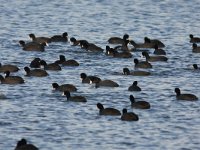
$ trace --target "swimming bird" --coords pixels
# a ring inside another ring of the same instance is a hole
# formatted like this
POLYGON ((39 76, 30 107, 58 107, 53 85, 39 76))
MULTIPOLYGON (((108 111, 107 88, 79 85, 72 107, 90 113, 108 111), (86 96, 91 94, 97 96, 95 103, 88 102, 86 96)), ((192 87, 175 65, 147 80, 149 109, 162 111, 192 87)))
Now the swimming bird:
POLYGON ((52 86, 54 90, 61 91, 62 92, 67 91, 72 92, 76 92, 77 90, 76 86, 75 86, 72 84, 64 84, 60 85, 57 83, 52 83, 52 86))
POLYGON ((113 116, 117 116, 121 115, 121 112, 118 110, 114 108, 104 108, 103 104, 99 103, 97 103, 97 107, 99 110, 99 115, 113 116))
POLYGON ((24 51, 38 51, 42 52, 45 51, 45 47, 47 44, 45 42, 41 43, 33 42, 25 43, 24 41, 20 40, 19 43, 24 51))
POLYGON ((39 150, 35 145, 31 144, 27 144, 27 140, 23 138, 21 140, 17 142, 17 144, 15 148, 15 150, 39 150))
POLYGON ((155 44, 150 42, 149 40, 149 42, 141 43, 137 43, 133 40, 129 40, 129 43, 134 46, 135 50, 136 49, 144 48, 142 49, 147 48, 154 48, 155 44))
POLYGON ((134 108, 143 109, 150 109, 150 103, 145 101, 136 101, 133 95, 130 95, 131 106, 134 108))
POLYGON ((151 73, 146 71, 139 70, 131 71, 127 68, 123 68, 123 74, 126 75, 140 76, 147 76, 151 75, 151 73))
POLYGON ((83 42, 88 43, 90 43, 86 40, 77 40, 76 38, 72 37, 71 36, 70 41, 72 44, 72 46, 76 46, 81 44, 79 43, 85 43, 83 42))
POLYGON ((85 73, 81 73, 80 76, 82 80, 82 83, 90 83, 88 84, 93 83, 98 83, 102 80, 98 77, 96 76, 87 76, 87 74, 85 73))
POLYGON ((30 35, 29 33, 29 36, 32 40, 34 42, 41 43, 39 44, 44 43, 51 43, 51 38, 47 37, 36 37, 35 34, 31 33, 30 35))
POLYGON ((45 60, 40 60, 40 66, 44 68, 44 70, 58 71, 62 70, 61 69, 61 68, 57 63, 53 63, 47 64, 45 60))
POLYGON ((177 100, 181 100, 194 101, 198 100, 198 97, 193 94, 181 94, 181 92, 179 88, 175 88, 176 98, 177 100))
POLYGON ((134 81, 132 85, 128 88, 128 91, 141 91, 141 89, 137 84, 139 83, 136 81, 134 81))
POLYGON ((190 39, 190 43, 199 43, 200 42, 200 38, 198 37, 194 37, 193 34, 191 34, 189 35, 190 39))
POLYGON ((150 64, 148 61, 140 61, 136 58, 134 59, 135 67, 136 68, 141 68, 145 69, 148 68, 152 68, 151 62, 150 64))
POLYGON ((97 52, 103 52, 103 49, 100 47, 92 43, 84 42, 80 42, 81 48, 88 50, 86 51, 97 52))
POLYGON ((200 69, 197 64, 193 64, 193 68, 196 70, 199 70, 200 69))
POLYGON ((139 119, 138 115, 132 112, 127 112, 127 110, 125 107, 122 111, 122 113, 121 120, 124 121, 138 121, 139 119))
POLYGON ((0 72, 4 72, 7 71, 12 72, 16 72, 20 69, 15 65, 7 64, 3 65, 0 63, 0 72))
POLYGON ((119 87, 119 84, 114 81, 110 80, 106 79, 108 80, 102 80, 96 83, 95 87, 97 88, 102 86, 105 87, 119 87))
POLYGON ((64 93, 62 93, 66 96, 68 101, 79 102, 87 102, 87 99, 85 97, 81 96, 76 96, 78 95, 74 96, 71 96, 70 92, 68 91, 64 91, 64 93))
POLYGON ((146 61, 154 62, 157 61, 166 61, 169 59, 167 57, 163 56, 157 56, 159 55, 155 56, 148 56, 150 55, 146 52, 142 52, 142 54, 146 59, 146 61))
POLYGON ((129 36, 128 34, 125 34, 124 33, 123 38, 117 37, 112 37, 108 39, 108 43, 113 44, 123 44, 124 43, 124 39, 128 40, 129 36))
POLYGON ((29 66, 32 68, 40 68, 41 63, 40 65, 40 63, 41 59, 37 57, 38 58, 34 58, 31 62, 29 66))
POLYGON ((196 53, 200 53, 200 47, 198 47, 196 43, 193 43, 192 48, 192 52, 196 53))
POLYGON ((22 77, 18 76, 10 76, 10 72, 8 71, 3 72, 5 73, 5 79, 1 74, 0 77, 1 84, 20 84, 24 83, 24 79, 22 77))
POLYGON ((62 64, 62 66, 79 66, 79 64, 76 60, 72 59, 66 60, 65 56, 64 55, 60 55, 59 58, 59 60, 56 60, 55 63, 60 64, 62 64))
POLYGON ((65 32, 61 35, 55 35, 51 37, 51 42, 67 42, 68 40, 68 34, 69 33, 65 32))
POLYGON ((158 48, 158 45, 155 45, 154 49, 155 47, 155 49, 153 53, 153 54, 158 55, 166 55, 166 54, 165 50, 164 50, 160 48, 158 48))
POLYGON ((160 49, 161 48, 165 47, 164 43, 157 39, 151 39, 147 37, 144 37, 144 41, 145 43, 149 43, 149 42, 153 44, 155 45, 153 46, 157 45, 160 49))
POLYGON ((24 69, 26 73, 25 77, 26 76, 29 76, 42 77, 48 76, 48 74, 45 70, 39 69, 32 69, 31 71, 29 67, 24 67, 24 69))
POLYGON ((118 51, 111 48, 108 48, 107 46, 106 53, 106 54, 116 58, 132 58, 132 54, 128 51, 118 52, 118 51))

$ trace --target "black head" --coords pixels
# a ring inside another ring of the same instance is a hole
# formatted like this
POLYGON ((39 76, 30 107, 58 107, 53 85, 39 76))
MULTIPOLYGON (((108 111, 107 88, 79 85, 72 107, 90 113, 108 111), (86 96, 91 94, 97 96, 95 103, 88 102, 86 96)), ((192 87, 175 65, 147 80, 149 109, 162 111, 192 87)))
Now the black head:
POLYGON ((175 92, 177 95, 178 97, 181 93, 181 92, 179 88, 175 88, 175 92))
POLYGON ((131 103, 135 103, 135 99, 133 95, 130 95, 130 98, 129 96, 131 103))
POLYGON ((193 64, 194 69, 198 69, 198 65, 197 64, 193 64))
POLYGON ((40 65, 45 66, 47 66, 47 64, 45 60, 41 60, 40 63, 40 65))
POLYGON ((134 81, 132 85, 137 86, 138 82, 136 81, 134 81))
POLYGON ((35 68, 39 68, 40 66, 40 60, 42 59, 38 58, 34 58, 34 60, 30 63, 30 67, 35 68))
POLYGON ((127 40, 129 37, 129 35, 128 34, 124 34, 123 39, 123 40, 127 40))
POLYGON ((97 108, 101 110, 105 109, 104 108, 104 107, 101 103, 97 103, 97 108))
POLYGON ((110 50, 110 46, 107 45, 106 47, 106 51, 109 51, 110 50))
POLYGON ((1 62, 0 64, 0 68, 2 66, 1 62))
POLYGON ((135 58, 134 61, 135 64, 137 65, 139 63, 138 59, 135 58))
POLYGON ((127 109, 125 107, 122 111, 123 114, 126 114, 127 113, 127 109))
POLYGON ((75 43, 77 40, 73 37, 71 37, 70 40, 71 42, 75 43))
POLYGON ((20 40, 19 43, 22 47, 25 46, 25 42, 22 40, 20 40))
POLYGON ((195 43, 193 43, 193 48, 197 48, 197 44, 195 43))
POLYGON ((10 73, 10 71, 6 71, 4 72, 5 76, 5 77, 9 77, 10 73))
POLYGON ((62 60, 63 62, 67 60, 66 59, 64 55, 60 55, 59 57, 61 62, 62 60))
POLYGON ((80 75, 81 79, 85 79, 87 76, 85 73, 81 73, 80 75))
POLYGON ((148 37, 144 37, 145 44, 146 43, 151 43, 151 41, 148 37))
POLYGON ((26 139, 22 138, 21 140, 17 142, 17 144, 16 148, 18 148, 27 144, 27 143, 26 139))
POLYGON ((24 70, 28 73, 30 72, 30 68, 26 66, 25 68, 24 66, 24 70))
POLYGON ((126 75, 130 75, 130 70, 127 68, 123 68, 123 74, 126 75))
POLYGON ((65 31, 62 35, 63 37, 67 37, 68 35, 67 31, 66 33, 65 31))
POLYGON ((192 39, 194 36, 191 34, 188 36, 192 39))
POLYGON ((29 33, 29 37, 33 39, 35 38, 35 36, 32 32, 30 35, 29 33))
POLYGON ((58 83, 52 83, 52 87, 55 89, 57 89, 59 87, 58 83))

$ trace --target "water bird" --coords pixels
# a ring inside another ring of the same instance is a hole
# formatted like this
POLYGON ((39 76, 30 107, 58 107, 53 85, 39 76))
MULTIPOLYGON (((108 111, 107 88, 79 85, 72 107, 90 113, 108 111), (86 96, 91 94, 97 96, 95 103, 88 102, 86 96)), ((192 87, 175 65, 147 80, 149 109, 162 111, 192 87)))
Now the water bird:
POLYGON ((76 38, 72 37, 71 36, 70 41, 72 44, 72 46, 76 46, 81 44, 79 43, 90 43, 86 40, 77 40, 76 38))
POLYGON ((76 92, 77 90, 76 86, 75 86, 72 84, 65 84, 59 85, 59 84, 54 82, 53 84, 52 82, 52 86, 54 90, 61 91, 62 92, 67 91, 72 92, 76 92))
POLYGON ((157 43, 154 48, 156 49, 154 50, 153 54, 158 55, 166 55, 166 54, 165 50, 162 49, 158 47, 157 43))
POLYGON ((136 57, 134 60, 135 68, 141 68, 145 69, 148 68, 152 68, 151 62, 150 64, 148 61, 139 61, 136 57))
POLYGON ((15 148, 15 150, 38 150, 40 149, 35 146, 36 145, 31 144, 27 144, 27 140, 23 138, 21 140, 17 142, 17 144, 15 148))
POLYGON ((82 83, 90 83, 88 84, 93 83, 97 83, 101 81, 101 79, 99 77, 95 76, 87 76, 87 74, 85 73, 81 73, 80 76, 82 80, 82 83))
POLYGON ((64 95, 66 96, 68 101, 79 102, 87 102, 87 99, 85 97, 81 96, 77 95, 79 96, 75 95, 77 96, 71 96, 70 92, 68 91, 64 91, 63 94, 64 95))
POLYGON ((126 75, 139 76, 148 76, 152 73, 145 71, 139 70, 131 71, 127 68, 123 68, 123 74, 126 75))
POLYGON ((123 38, 117 37, 112 37, 108 39, 108 43, 113 44, 123 44, 124 43, 124 39, 128 40, 129 36, 128 34, 125 34, 124 33, 123 38))
POLYGON ((51 43, 51 38, 47 37, 36 37, 35 34, 31 33, 30 35, 29 33, 29 36, 32 40, 34 42, 41 43, 39 44, 44 43, 51 43))
POLYGON ((39 51, 41 52, 45 51, 45 46, 47 45, 44 41, 43 43, 31 42, 25 43, 24 41, 20 40, 19 43, 24 51, 39 51))
POLYGON ((144 42, 147 43, 151 43, 155 46, 156 45, 160 48, 166 47, 165 46, 165 44, 159 40, 157 39, 151 39, 147 37, 144 37, 144 42))
POLYGON ((189 35, 190 39, 190 43, 199 43, 200 41, 200 37, 194 37, 194 35, 192 34, 189 35))
POLYGON ((15 65, 7 64, 3 65, 0 63, 0 72, 4 72, 7 71, 12 72, 16 72, 20 69, 15 65))
POLYGON ((132 112, 127 112, 127 110, 125 107, 122 111, 122 113, 121 120, 124 121, 138 121, 139 119, 138 115, 132 112))
POLYGON ((81 48, 88 50, 86 51, 97 52, 103 52, 103 49, 100 47, 92 43, 85 42, 81 41, 83 42, 80 42, 81 48))
POLYGON ((193 94, 181 94, 181 92, 179 88, 175 88, 176 98, 177 100, 181 100, 194 101, 198 100, 198 97, 193 94))
POLYGON ((166 61, 169 59, 167 57, 163 56, 157 56, 159 55, 155 56, 151 56, 146 52, 142 52, 142 54, 146 59, 146 61, 154 62, 159 61, 166 61))
POLYGON ((66 60, 65 56, 64 55, 60 55, 59 58, 59 60, 56 60, 55 63, 60 64, 63 66, 79 66, 79 64, 76 60, 72 59, 66 60))
POLYGON ((106 79, 107 80, 102 80, 96 83, 95 87, 97 88, 102 86, 105 87, 119 87, 119 84, 114 81, 106 79))
POLYGON ((47 64, 45 60, 40 60, 40 66, 44 68, 44 70, 58 71, 62 70, 61 69, 61 67, 56 63, 51 63, 47 64))
POLYGON ((196 53, 200 53, 200 47, 198 47, 196 43, 193 43, 192 48, 192 52, 196 53))
POLYGON ((130 95, 131 106, 134 108, 143 109, 150 109, 150 103, 146 101, 136 101, 133 95, 130 95))
POLYGON ((128 88, 128 91, 141 91, 141 89, 138 85, 138 82, 136 81, 134 81, 132 85, 128 88))
POLYGON ((26 76, 29 76, 42 77, 48 76, 48 74, 45 70, 39 69, 34 69, 30 70, 30 68, 26 66, 25 68, 24 66, 24 69, 26 73, 25 77, 26 76))
POLYGON ((36 58, 34 58, 31 62, 29 66, 32 68, 40 68, 40 64, 41 66, 40 61, 42 60, 38 57, 36 58))
POLYGON ((113 116, 117 116, 121 115, 121 112, 118 110, 114 108, 104 108, 103 104, 99 103, 97 103, 97 107, 99 110, 99 115, 113 116))
POLYGON ((55 35, 51 37, 51 42, 67 42, 68 40, 68 34, 69 33, 65 32, 61 35, 55 35))
POLYGON ((2 84, 20 84, 24 83, 24 79, 22 77, 18 76, 10 76, 10 71, 6 71, 4 72, 5 74, 5 79, 1 74, 0 76, 0 80, 2 84))

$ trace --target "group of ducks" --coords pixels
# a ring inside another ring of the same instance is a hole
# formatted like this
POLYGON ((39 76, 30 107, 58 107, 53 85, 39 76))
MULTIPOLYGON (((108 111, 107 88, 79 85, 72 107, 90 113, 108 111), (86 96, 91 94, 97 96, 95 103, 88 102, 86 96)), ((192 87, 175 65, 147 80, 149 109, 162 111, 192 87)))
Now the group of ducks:
MULTIPOLYGON (((113 45, 118 44, 114 47, 106 46, 105 55, 109 57, 124 58, 132 58, 132 52, 141 52, 146 59, 144 62, 135 58, 134 61, 136 70, 129 70, 129 68, 123 68, 121 75, 146 76, 150 75, 151 73, 143 70, 139 70, 140 68, 144 69, 148 69, 154 66, 149 62, 154 62, 158 61, 163 62, 167 62, 166 52, 161 48, 165 47, 164 43, 157 39, 152 39, 145 37, 143 43, 137 43, 133 40, 129 40, 129 35, 125 34, 122 38, 118 37, 112 37, 108 39, 108 43, 113 45), (148 51, 145 49, 154 49, 153 55, 149 55, 148 51)), ((67 31, 61 35, 57 35, 50 37, 37 37, 33 34, 29 34, 29 36, 32 40, 31 42, 27 42, 20 40, 19 43, 23 51, 35 51, 44 52, 46 47, 49 43, 56 42, 66 42, 70 41, 72 46, 80 46, 80 48, 90 52, 101 53, 105 50, 96 45, 85 40, 77 40, 76 38, 72 37, 69 39, 67 31)), ((67 60, 64 55, 60 55, 58 60, 56 60, 52 63, 47 64, 46 61, 40 58, 36 58, 32 60, 29 66, 25 66, 24 69, 26 73, 26 76, 30 76, 43 77, 50 75, 46 70, 61 71, 63 66, 79 66, 79 62, 73 59, 67 60)), ((123 109, 122 112, 114 108, 104 108, 103 104, 97 103, 97 107, 99 110, 99 115, 121 116, 121 120, 126 121, 138 121, 139 119, 138 115, 133 112, 128 112, 126 108, 123 109)), ((0 72, 5 74, 4 78, 1 74, 0 76, 0 80, 2 84, 24 84, 24 79, 19 76, 13 76, 9 74, 17 71, 20 69, 17 66, 8 64, 4 65, 0 64, 0 72)), ((86 98, 82 96, 71 96, 71 92, 76 92, 77 88, 72 84, 64 84, 60 85, 57 83, 52 83, 53 90, 61 91, 66 96, 67 100, 77 102, 87 102, 86 98)), ((82 83, 95 84, 96 88, 104 86, 105 87, 117 87, 120 85, 114 81, 110 80, 103 80, 96 76, 89 76, 85 73, 81 73, 80 76, 82 80, 82 83)), ((136 101, 133 95, 130 95, 129 99, 133 108, 144 109, 150 109, 150 104, 146 101, 136 101)), ((193 101, 198 99, 195 95, 191 94, 182 94, 179 88, 175 88, 176 98, 179 100, 184 100, 193 101)), ((15 150, 21 150, 27 149, 31 146, 33 150, 39 149, 31 144, 27 144, 26 139, 21 139, 17 144, 15 150)), ((200 53, 200 47, 198 47, 196 43, 200 42, 200 38, 190 35, 190 42, 193 43, 193 53, 200 53)), ((128 87, 128 91, 141 91, 137 81, 134 81, 132 85, 128 87)), ((197 65, 198 64, 194 64, 194 69, 199 69, 197 65)))

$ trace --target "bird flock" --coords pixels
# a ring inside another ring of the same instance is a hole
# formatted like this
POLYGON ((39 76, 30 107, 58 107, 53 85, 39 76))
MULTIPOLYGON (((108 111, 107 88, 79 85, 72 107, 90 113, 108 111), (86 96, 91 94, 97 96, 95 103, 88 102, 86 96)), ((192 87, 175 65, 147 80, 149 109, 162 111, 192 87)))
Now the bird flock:
MULTIPOLYGON (((77 47, 84 51, 88 52, 92 52, 97 55, 100 53, 104 53, 106 57, 113 57, 121 59, 128 59, 133 57, 133 53, 140 53, 145 59, 145 61, 134 58, 134 70, 127 68, 123 68, 120 75, 125 76, 129 75, 136 76, 150 76, 151 74, 148 69, 154 67, 152 63, 157 61, 161 63, 169 61, 168 60, 167 54, 164 49, 165 45, 161 40, 155 39, 151 39, 147 37, 144 37, 144 42, 140 43, 136 43, 135 41, 129 39, 129 35, 125 33, 123 37, 112 37, 108 39, 108 45, 105 46, 105 49, 100 47, 95 44, 88 41, 84 39, 79 40, 74 37, 69 38, 67 32, 62 33, 64 34, 59 35, 55 35, 51 37, 38 37, 33 34, 34 33, 28 34, 32 41, 28 40, 26 42, 22 40, 19 41, 19 47, 24 51, 36 51, 40 53, 45 52, 45 47, 49 45, 50 46, 55 42, 66 43, 70 43, 72 47, 77 47), (150 55, 149 49, 154 49, 153 55, 150 55)), ((48 64, 44 59, 39 58, 35 58, 30 62, 29 66, 24 66, 25 76, 41 77, 45 77, 51 75, 47 70, 56 71, 62 71, 66 66, 77 67, 80 65, 78 61, 73 59, 67 60, 64 55, 60 55, 58 60, 55 61, 48 64)), ((0 80, 1 84, 8 84, 12 85, 23 84, 25 83, 23 77, 10 75, 20 70, 18 67, 12 64, 0 64, 0 73, 4 73, 6 76, 0 75, 0 80)), ((99 115, 119 116, 122 121, 139 121, 139 116, 133 112, 128 112, 126 108, 123 108, 122 111, 109 107, 104 108, 104 105, 99 102, 96 105, 99 110, 99 115)), ((71 94, 72 93, 76 93, 77 87, 72 84, 64 84, 60 85, 57 83, 52 83, 52 88, 57 91, 63 93, 68 101, 77 102, 82 102, 86 104, 87 100, 84 96, 71 94)), ((102 87, 112 88, 121 86, 115 81, 107 79, 102 80, 99 76, 88 75, 84 72, 79 75, 82 80, 82 84, 94 84, 96 89, 102 87)), ((150 109, 151 107, 150 103, 146 101, 136 101, 133 95, 129 96, 131 108, 144 109, 150 109)), ((176 99, 179 100, 195 101, 199 98, 193 94, 182 94, 180 89, 178 87, 173 90, 176 94, 176 99)), ((200 47, 198 47, 196 43, 200 43, 200 38, 194 36, 190 33, 190 43, 192 43, 192 53, 200 53, 200 47)), ((21 139, 17 144, 15 150, 27 149, 31 146, 35 150, 39 149, 31 144, 27 144, 26 139, 21 139)), ((133 81, 132 85, 128 86, 128 91, 135 91, 139 92, 143 90, 138 86, 138 81, 133 81)), ((194 69, 197 70, 199 69, 197 64, 193 64, 194 69)))

